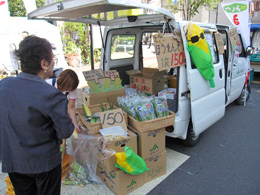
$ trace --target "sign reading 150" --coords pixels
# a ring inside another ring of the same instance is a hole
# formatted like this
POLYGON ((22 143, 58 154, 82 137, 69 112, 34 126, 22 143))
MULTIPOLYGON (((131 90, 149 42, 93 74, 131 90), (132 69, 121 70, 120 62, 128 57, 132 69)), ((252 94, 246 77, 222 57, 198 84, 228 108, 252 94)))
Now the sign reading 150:
POLYGON ((126 124, 125 122, 123 113, 121 108, 117 108, 119 109, 105 111, 100 113, 101 123, 102 121, 102 127, 104 128, 116 126, 120 126, 124 129, 127 130, 126 124))
POLYGON ((106 112, 104 115, 104 117, 102 121, 102 125, 106 124, 105 123, 111 126, 115 125, 117 123, 122 123, 123 121, 123 114, 119 112, 115 113, 113 112, 112 114, 111 112, 107 114, 106 112))
POLYGON ((181 65, 183 65, 184 59, 184 53, 182 52, 178 52, 180 53, 172 53, 171 55, 171 59, 170 59, 167 57, 165 57, 161 59, 162 67, 171 67, 181 65))

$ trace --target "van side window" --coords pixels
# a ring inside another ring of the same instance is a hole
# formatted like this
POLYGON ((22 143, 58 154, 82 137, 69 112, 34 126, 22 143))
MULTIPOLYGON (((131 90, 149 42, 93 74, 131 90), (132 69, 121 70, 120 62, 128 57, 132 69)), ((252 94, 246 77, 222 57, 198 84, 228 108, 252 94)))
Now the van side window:
POLYGON ((147 67, 154 68, 158 67, 158 64, 156 56, 155 49, 153 42, 153 35, 154 33, 156 34, 157 32, 144 32, 142 36, 142 51, 143 63, 143 67, 147 67))
POLYGON ((113 35, 112 39, 111 50, 111 60, 124 59, 129 58, 133 58, 134 54, 134 49, 135 37, 136 39, 135 35, 127 35, 123 34, 125 35, 113 35))
POLYGON ((225 67, 229 66, 228 65, 228 60, 229 52, 228 35, 226 31, 224 30, 219 30, 219 33, 221 33, 223 41, 224 47, 224 52, 223 56, 225 67))
MULTIPOLYGON (((212 57, 213 65, 219 62, 219 52, 218 52, 215 39, 214 34, 210 33, 204 33, 206 40, 208 43, 211 51, 212 57)), ((191 65, 192 69, 196 69, 196 67, 191 58, 191 65)))
POLYGON ((218 49, 217 51, 216 41, 213 33, 205 33, 205 37, 209 45, 211 52, 212 56, 213 64, 215 64, 219 62, 218 49))
POLYGON ((241 49, 242 47, 240 54, 239 52, 239 57, 246 57, 246 53, 244 48, 242 38, 240 33, 239 36, 239 40, 241 45, 241 49))

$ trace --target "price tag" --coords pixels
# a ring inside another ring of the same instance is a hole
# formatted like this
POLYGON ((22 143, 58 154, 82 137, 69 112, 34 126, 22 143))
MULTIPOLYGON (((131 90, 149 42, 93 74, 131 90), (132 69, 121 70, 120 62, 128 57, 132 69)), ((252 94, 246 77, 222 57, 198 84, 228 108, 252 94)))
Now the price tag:
POLYGON ((116 126, 120 126, 125 130, 127 131, 127 128, 123 113, 121 108, 117 108, 119 109, 104 111, 106 112, 101 112, 100 115, 101 123, 103 128, 106 128, 116 126))

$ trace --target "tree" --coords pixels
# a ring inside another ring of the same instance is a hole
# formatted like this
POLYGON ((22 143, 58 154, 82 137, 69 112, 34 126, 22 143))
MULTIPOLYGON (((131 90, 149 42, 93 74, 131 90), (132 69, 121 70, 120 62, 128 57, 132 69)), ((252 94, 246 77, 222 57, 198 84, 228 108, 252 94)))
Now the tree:
POLYGON ((198 13, 199 13, 199 8, 201 7, 205 7, 206 9, 210 9, 213 11, 216 6, 218 6, 221 0, 177 0, 177 2, 175 5, 175 0, 167 0, 168 4, 167 8, 173 12, 174 13, 178 13, 176 12, 182 11, 184 19, 184 20, 188 20, 188 21, 198 13))
MULTIPOLYGON (((10 16, 14 16, 19 17, 26 16, 27 12, 26 14, 26 8, 25 8, 23 0, 8 0, 9 6, 9 8, 10 16)), ((41 7, 46 4, 44 0, 36 0, 36 4, 37 8, 41 7)))

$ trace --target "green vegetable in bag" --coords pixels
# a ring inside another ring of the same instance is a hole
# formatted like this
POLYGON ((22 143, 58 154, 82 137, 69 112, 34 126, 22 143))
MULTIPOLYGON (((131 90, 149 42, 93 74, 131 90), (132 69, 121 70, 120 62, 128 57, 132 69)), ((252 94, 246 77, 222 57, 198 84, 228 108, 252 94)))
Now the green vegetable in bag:
POLYGON ((157 97, 154 97, 152 101, 151 101, 153 104, 157 118, 167 116, 169 115, 169 113, 167 101, 168 100, 157 97))
POLYGON ((144 171, 149 171, 144 160, 140 156, 136 155, 134 151, 129 147, 125 146, 125 152, 120 153, 120 152, 115 154, 116 158, 116 162, 115 167, 119 168, 127 173, 131 174, 132 175, 136 175, 146 172, 144 171))
POLYGON ((154 110, 153 104, 152 104, 149 102, 144 101, 141 101, 137 102, 135 106, 137 115, 139 119, 139 121, 145 121, 155 119, 156 117, 154 110))

